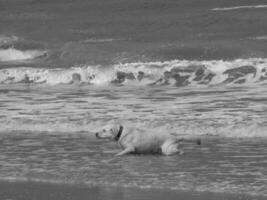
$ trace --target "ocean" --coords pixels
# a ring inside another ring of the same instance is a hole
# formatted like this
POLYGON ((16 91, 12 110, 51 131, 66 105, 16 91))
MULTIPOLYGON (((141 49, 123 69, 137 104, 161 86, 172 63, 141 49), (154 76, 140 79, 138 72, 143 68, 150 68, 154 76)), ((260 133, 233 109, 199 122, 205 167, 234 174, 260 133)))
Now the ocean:
POLYGON ((267 197, 267 25, 267 0, 261 0, 137 0, 133 1, 129 0, 0 0, 0 181, 9 182, 29 182, 67 184, 95 187, 137 188, 142 190, 153 189, 252 195, 254 199, 258 196, 267 197), (110 123, 118 123, 150 132, 171 132, 181 136, 201 138, 203 144, 199 147, 189 144, 183 144, 185 154, 181 156, 171 156, 149 155, 141 156, 131 155, 113 160, 113 155, 120 151, 120 147, 110 141, 98 141, 93 134, 103 126, 110 123))

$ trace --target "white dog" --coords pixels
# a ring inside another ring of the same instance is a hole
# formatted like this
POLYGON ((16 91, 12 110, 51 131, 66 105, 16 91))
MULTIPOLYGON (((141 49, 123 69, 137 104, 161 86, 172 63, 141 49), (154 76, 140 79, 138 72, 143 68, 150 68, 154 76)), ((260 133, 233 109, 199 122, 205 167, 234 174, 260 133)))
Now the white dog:
POLYGON ((146 153, 161 153, 165 155, 172 155, 178 153, 183 155, 183 151, 179 147, 179 143, 183 141, 194 142, 200 145, 201 141, 198 139, 192 139, 178 138, 178 135, 172 134, 162 133, 158 133, 138 131, 137 129, 131 128, 127 128, 120 125, 107 125, 100 131, 95 134, 97 138, 107 138, 112 139, 118 142, 123 149, 124 150, 119 153, 115 156, 119 156, 131 153, 143 154, 146 153))

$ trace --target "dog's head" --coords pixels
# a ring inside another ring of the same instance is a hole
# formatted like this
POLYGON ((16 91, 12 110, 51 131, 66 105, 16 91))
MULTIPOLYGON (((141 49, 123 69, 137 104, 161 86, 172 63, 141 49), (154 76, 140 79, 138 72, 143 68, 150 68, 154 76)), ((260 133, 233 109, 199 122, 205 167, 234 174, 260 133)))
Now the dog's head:
POLYGON ((120 138, 123 131, 123 126, 119 125, 107 125, 103 127, 101 131, 100 131, 95 134, 97 138, 102 138, 115 139, 113 140, 118 141, 120 138))

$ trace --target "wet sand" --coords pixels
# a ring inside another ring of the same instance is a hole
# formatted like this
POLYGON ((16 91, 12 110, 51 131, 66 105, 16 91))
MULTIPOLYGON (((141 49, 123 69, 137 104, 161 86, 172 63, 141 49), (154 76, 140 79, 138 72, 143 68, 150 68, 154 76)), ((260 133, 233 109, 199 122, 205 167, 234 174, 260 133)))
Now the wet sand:
POLYGON ((267 198, 263 196, 252 196, 240 194, 215 193, 209 192, 175 191, 170 190, 154 189, 143 189, 131 188, 109 187, 101 187, 95 186, 91 187, 74 185, 69 185, 48 183, 28 182, 0 182, 0 195, 2 200, 87 200, 91 199, 96 200, 111 200, 116 199, 125 200, 123 199, 132 200, 151 199, 156 200, 160 200, 168 197, 168 200, 177 199, 204 200, 251 200, 249 199, 258 200, 263 200, 267 198))

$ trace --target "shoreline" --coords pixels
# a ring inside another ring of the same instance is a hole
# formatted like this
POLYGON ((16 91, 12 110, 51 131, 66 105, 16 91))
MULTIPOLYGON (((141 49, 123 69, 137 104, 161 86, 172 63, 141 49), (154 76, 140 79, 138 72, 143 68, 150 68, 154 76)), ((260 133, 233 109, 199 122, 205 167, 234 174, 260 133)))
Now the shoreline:
POLYGON ((239 199, 247 200, 251 199, 256 200, 262 200, 266 199, 266 196, 251 196, 243 194, 234 194, 222 193, 204 192, 186 191, 182 191, 163 189, 145 189, 126 187, 128 188, 122 187, 93 186, 79 185, 66 184, 52 183, 46 183, 30 181, 12 182, 14 181, 0 181, 0 196, 5 200, 47 200, 86 200, 90 199, 97 200, 112 200, 118 199, 122 200, 125 199, 130 200, 145 199, 149 199, 160 200, 164 198, 168 197, 168 200, 180 199, 201 200, 241 200, 239 199))

